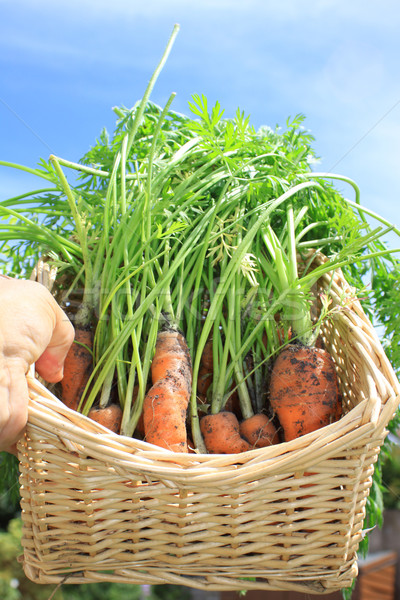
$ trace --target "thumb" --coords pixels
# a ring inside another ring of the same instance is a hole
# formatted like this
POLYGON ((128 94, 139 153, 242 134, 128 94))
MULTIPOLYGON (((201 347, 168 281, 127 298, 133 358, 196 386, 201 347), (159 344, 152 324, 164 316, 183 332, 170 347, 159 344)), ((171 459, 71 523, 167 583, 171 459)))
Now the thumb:
POLYGON ((74 338, 74 329, 71 323, 61 308, 57 306, 56 311, 56 323, 49 344, 40 357, 36 360, 35 367, 38 374, 51 384, 59 381, 63 378, 63 367, 64 361, 69 349, 73 342, 74 338))

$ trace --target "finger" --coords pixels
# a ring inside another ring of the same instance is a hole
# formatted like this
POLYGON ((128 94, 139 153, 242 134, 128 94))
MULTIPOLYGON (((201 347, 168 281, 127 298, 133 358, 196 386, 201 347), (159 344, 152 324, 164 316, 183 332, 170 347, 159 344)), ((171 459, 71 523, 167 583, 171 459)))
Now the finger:
POLYGON ((58 305, 56 305, 56 323, 49 344, 42 354, 37 360, 35 366, 38 373, 48 382, 56 382, 61 380, 63 376, 63 364, 68 351, 74 339, 74 328, 68 318, 58 305))
POLYGON ((28 389, 27 382, 24 371, 24 366, 22 361, 13 359, 8 359, 4 364, 1 370, 0 385, 0 450, 7 450, 16 443, 21 436, 26 425, 28 412, 28 389))
POLYGON ((15 443, 10 446, 11 447, 5 448, 4 447, 1 451, 7 452, 16 456, 18 456, 17 444, 15 443))

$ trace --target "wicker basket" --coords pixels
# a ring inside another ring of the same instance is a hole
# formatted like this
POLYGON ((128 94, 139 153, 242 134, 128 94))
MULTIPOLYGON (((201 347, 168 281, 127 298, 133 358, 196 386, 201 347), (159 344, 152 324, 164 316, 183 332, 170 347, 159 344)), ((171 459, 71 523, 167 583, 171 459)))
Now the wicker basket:
POLYGON ((374 467, 388 424, 400 403, 399 384, 370 323, 341 274, 337 272, 333 278, 326 276, 320 281, 322 288, 330 286, 334 304, 340 307, 324 325, 323 338, 336 363, 343 399, 344 415, 340 421, 293 441, 237 455, 175 454, 144 442, 116 435, 85 417, 67 408, 33 377, 29 379, 30 396, 29 421, 25 436, 19 444, 23 529, 24 569, 29 579, 41 583, 84 583, 104 581, 143 584, 177 584, 208 590, 273 589, 327 593, 350 585, 357 572, 357 549, 361 538, 366 503, 374 467))

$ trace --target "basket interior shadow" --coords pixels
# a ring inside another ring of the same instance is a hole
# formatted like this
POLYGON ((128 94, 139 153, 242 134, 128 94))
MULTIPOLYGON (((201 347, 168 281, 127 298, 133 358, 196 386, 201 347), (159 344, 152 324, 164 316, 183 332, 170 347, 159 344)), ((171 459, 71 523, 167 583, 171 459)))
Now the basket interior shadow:
POLYGON ((237 455, 176 454, 141 441, 117 435, 66 407, 34 377, 29 378, 30 399, 29 420, 25 436, 19 443, 21 498, 23 526, 24 570, 30 579, 39 583, 86 583, 104 581, 141 584, 177 584, 207 590, 242 590, 246 589, 289 590, 311 593, 328 593, 349 586, 357 573, 357 550, 361 537, 366 504, 374 466, 389 423, 400 402, 399 384, 372 326, 341 273, 337 271, 333 276, 325 275, 319 282, 320 291, 329 286, 335 309, 322 327, 323 339, 336 364, 343 401, 344 415, 339 421, 293 441, 237 455))

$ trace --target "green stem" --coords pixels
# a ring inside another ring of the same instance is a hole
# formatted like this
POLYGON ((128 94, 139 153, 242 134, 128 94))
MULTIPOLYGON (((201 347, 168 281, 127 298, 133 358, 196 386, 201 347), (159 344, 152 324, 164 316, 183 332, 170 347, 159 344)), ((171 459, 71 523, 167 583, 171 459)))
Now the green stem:
POLYGON ((355 193, 355 200, 356 204, 360 204, 360 190, 357 184, 350 178, 346 176, 338 174, 319 172, 310 172, 308 173, 303 173, 299 174, 300 177, 311 178, 318 178, 339 180, 348 183, 353 189, 355 193))
POLYGON ((136 111, 134 120, 128 134, 127 153, 129 154, 132 145, 143 116, 146 105, 149 99, 157 79, 163 68, 167 60, 178 33, 179 31, 179 25, 175 23, 173 30, 161 59, 152 76, 146 89, 142 99, 136 111))
MULTIPOLYGON (((34 197, 47 192, 59 192, 58 188, 54 187, 49 188, 42 188, 24 193, 13 197, 6 200, 2 200, 1 203, 2 206, 14 206, 16 203, 20 206, 24 206, 24 209, 16 208, 15 210, 18 212, 25 209, 24 205, 28 205, 30 207, 34 204, 42 204, 45 199, 34 197)), ((40 206, 40 213, 46 211, 46 207, 40 206)), ((37 209, 33 209, 34 213, 37 209)))
POLYGON ((243 369, 243 362, 245 356, 241 355, 238 360, 234 360, 236 349, 241 346, 242 333, 241 329, 242 325, 241 320, 241 311, 239 289, 240 274, 236 273, 236 284, 234 287, 234 313, 235 335, 231 340, 231 347, 230 349, 231 359, 234 365, 234 370, 242 415, 244 419, 247 419, 254 415, 248 388, 245 379, 243 369))
MULTIPOLYGON (((22 214, 10 208, 0 205, 0 212, 7 216, 15 217, 27 225, 25 232, 31 231, 34 236, 32 234, 32 240, 41 238, 43 242, 48 244, 51 247, 58 250, 65 258, 68 262, 72 260, 72 254, 80 259, 83 256, 79 245, 45 228, 26 217, 22 214)), ((21 239, 21 226, 19 226, 17 231, 15 229, 15 239, 21 239)), ((5 225, 4 230, 9 232, 9 225, 5 225)), ((13 239, 12 231, 8 236, 7 239, 13 239)), ((4 227, 0 226, 0 231, 4 227)))
POLYGON ((253 222, 239 246, 235 251, 225 271, 222 276, 210 305, 209 309, 198 343, 198 347, 192 372, 198 374, 201 355, 214 322, 229 287, 241 261, 246 253, 258 231, 270 217, 271 213, 282 204, 303 189, 317 186, 316 182, 304 182, 293 187, 276 199, 270 202, 261 215, 257 218, 253 222))
POLYGON ((15 163, 0 160, 0 166, 4 166, 9 167, 23 171, 31 174, 54 183, 54 178, 50 175, 48 175, 41 171, 37 169, 35 169, 22 165, 15 163))
MULTIPOLYGON (((235 290, 233 286, 229 289, 228 300, 228 306, 227 323, 224 323, 223 314, 223 306, 221 305, 215 322, 221 324, 225 334, 224 339, 223 351, 218 364, 218 371, 215 372, 214 377, 213 396, 211 406, 211 414, 217 414, 221 410, 227 382, 226 377, 226 373, 228 362, 231 343, 231 338, 234 334, 234 298, 235 290)), ((227 257, 225 256, 221 264, 221 273, 223 273, 226 268, 227 262, 227 257)))
POLYGON ((91 254, 88 247, 86 230, 82 219, 78 209, 74 195, 60 166, 55 156, 51 155, 49 159, 52 164, 59 179, 62 187, 66 195, 67 199, 75 224, 77 236, 79 240, 82 253, 83 262, 85 270, 85 280, 83 297, 81 306, 76 317, 76 325, 80 327, 88 326, 92 318, 94 308, 93 303, 93 274, 91 258, 91 254))
POLYGON ((288 314, 293 333, 303 344, 309 345, 311 341, 312 325, 309 304, 301 288, 298 283, 298 277, 297 256, 295 224, 292 201, 289 201, 287 207, 288 249, 288 276, 290 291, 287 298, 289 305, 288 314))
POLYGON ((111 174, 107 171, 104 171, 87 166, 80 163, 76 163, 72 161, 60 157, 56 157, 53 155, 59 164, 68 168, 97 177, 105 178, 109 178, 111 174))

